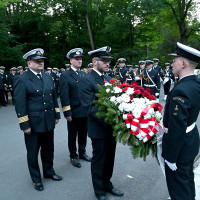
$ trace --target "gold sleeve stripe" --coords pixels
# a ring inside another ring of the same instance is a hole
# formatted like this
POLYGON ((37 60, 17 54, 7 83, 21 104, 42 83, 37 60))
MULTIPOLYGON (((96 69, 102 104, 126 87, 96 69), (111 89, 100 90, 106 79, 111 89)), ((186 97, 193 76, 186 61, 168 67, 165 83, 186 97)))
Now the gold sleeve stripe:
POLYGON ((25 122, 29 120, 28 115, 26 115, 26 116, 18 118, 19 122, 20 123, 21 123, 25 122))
POLYGON ((63 112, 70 110, 72 108, 70 106, 67 106, 63 107, 63 112))
POLYGON ((58 113, 60 112, 60 109, 59 108, 55 108, 55 112, 58 113))

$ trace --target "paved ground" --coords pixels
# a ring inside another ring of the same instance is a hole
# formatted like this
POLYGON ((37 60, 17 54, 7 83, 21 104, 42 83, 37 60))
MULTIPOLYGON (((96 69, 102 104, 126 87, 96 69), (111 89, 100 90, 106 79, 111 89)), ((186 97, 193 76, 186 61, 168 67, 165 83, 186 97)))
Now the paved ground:
MULTIPOLYGON (((6 107, 0 107, 0 200, 81 200, 94 200, 95 198, 92 186, 90 171, 90 164, 84 161, 81 161, 82 167, 79 169, 72 166, 69 161, 69 157, 67 145, 67 129, 66 120, 62 117, 55 130, 55 153, 54 166, 56 173, 63 176, 63 181, 59 182, 55 182, 50 180, 43 180, 45 190, 41 192, 34 190, 32 185, 27 166, 25 145, 22 132, 20 131, 16 115, 14 110, 14 106, 10 105, 6 107)), ((153 159, 150 155, 145 162, 141 159, 134 160, 131 155, 128 147, 118 143, 117 148, 115 166, 113 177, 112 179, 114 186, 125 192, 125 196, 121 198, 108 195, 111 200, 119 199, 128 200, 164 200, 169 196, 168 193, 164 177, 155 159, 153 159)), ((88 139, 87 151, 90 156, 92 151, 90 139, 88 139)), ((198 189, 200 192, 200 181, 198 178, 198 189)), ((196 172, 200 175, 200 170, 196 172)), ((200 196, 199 194, 198 200, 200 200, 200 196)))

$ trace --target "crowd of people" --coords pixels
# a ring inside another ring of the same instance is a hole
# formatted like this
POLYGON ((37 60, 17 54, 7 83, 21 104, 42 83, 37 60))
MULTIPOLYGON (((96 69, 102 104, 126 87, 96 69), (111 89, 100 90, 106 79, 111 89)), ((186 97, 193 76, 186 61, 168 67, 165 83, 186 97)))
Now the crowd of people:
MULTIPOLYGON (((126 58, 119 58, 116 64, 112 69, 109 65, 105 73, 112 78, 116 78, 122 83, 127 82, 125 83, 137 82, 141 86, 145 88, 150 88, 153 95, 155 95, 158 100, 159 98, 161 84, 163 84, 164 90, 164 99, 165 101, 170 90, 171 84, 175 82, 176 84, 178 77, 173 75, 172 69, 170 69, 170 63, 165 63, 164 67, 159 66, 159 59, 155 58, 151 60, 142 61, 144 60, 139 61, 138 65, 126 65, 126 58)), ((28 70, 28 66, 24 67, 20 66, 10 68, 10 74, 5 74, 5 67, 0 65, 0 106, 6 106, 9 101, 8 95, 10 94, 13 104, 13 90, 14 78, 18 75, 22 74, 28 70)), ((59 96, 60 90, 60 77, 63 72, 67 71, 71 68, 71 64, 65 64, 65 68, 59 68, 61 69, 48 67, 43 72, 50 74, 55 84, 57 98, 59 96)), ((93 63, 89 63, 87 67, 82 69, 80 67, 80 71, 82 71, 86 74, 89 74, 93 68, 93 63)))
POLYGON ((34 188, 41 192, 44 188, 38 162, 38 155, 40 150, 42 163, 43 177, 51 179, 55 181, 61 181, 62 177, 56 174, 53 167, 54 147, 54 129, 60 118, 60 111, 57 98, 60 95, 62 110, 67 123, 68 131, 68 146, 71 165, 80 169, 81 165, 80 159, 91 162, 91 173, 93 186, 95 194, 98 200, 107 200, 106 191, 116 196, 124 196, 123 192, 113 186, 111 180, 113 172, 114 166, 116 143, 112 127, 105 123, 104 119, 97 117, 98 108, 93 101, 97 99, 96 95, 99 91, 98 85, 103 85, 114 77, 122 83, 130 83, 134 81, 145 88, 151 89, 153 95, 159 98, 161 81, 163 83, 166 103, 163 121, 164 126, 163 147, 163 151, 162 155, 165 160, 165 171, 167 184, 170 196, 172 200, 194 200, 195 196, 193 167, 194 158, 198 154, 199 146, 199 135, 197 127, 195 123, 199 114, 200 106, 199 102, 200 98, 200 83, 194 75, 194 70, 200 61, 200 51, 177 42, 177 49, 175 54, 173 63, 165 63, 165 70, 158 65, 159 60, 156 58, 152 60, 140 61, 138 66, 126 65, 126 58, 119 58, 112 71, 110 64, 112 58, 110 54, 111 48, 107 46, 88 52, 91 57, 92 62, 88 66, 87 71, 81 70, 83 55, 83 49, 77 48, 70 50, 66 56, 71 63, 66 65, 66 69, 61 70, 48 68, 44 71, 44 62, 46 58, 43 49, 34 49, 26 53, 23 57, 26 61, 27 65, 27 71, 23 72, 22 68, 16 69, 11 68, 11 74, 7 77, 4 73, 5 67, 0 67, 1 104, 5 106, 6 100, 6 86, 11 93, 13 100, 20 127, 24 134, 24 138, 27 151, 27 155, 28 167, 34 188), (92 158, 86 154, 87 136, 91 138, 93 151, 92 152, 92 158), (171 82, 178 80, 172 91, 170 91, 171 82), (173 71, 170 68, 172 65, 173 71))

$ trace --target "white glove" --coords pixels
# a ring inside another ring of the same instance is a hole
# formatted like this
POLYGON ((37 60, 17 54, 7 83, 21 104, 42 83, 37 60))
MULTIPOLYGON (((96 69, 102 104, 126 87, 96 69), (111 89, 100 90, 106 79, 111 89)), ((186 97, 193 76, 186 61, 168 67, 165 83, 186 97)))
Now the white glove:
POLYGON ((159 95, 159 93, 155 93, 155 96, 158 97, 159 95))
POLYGON ((176 163, 171 163, 166 160, 165 161, 165 162, 172 171, 176 171, 177 168, 176 163))

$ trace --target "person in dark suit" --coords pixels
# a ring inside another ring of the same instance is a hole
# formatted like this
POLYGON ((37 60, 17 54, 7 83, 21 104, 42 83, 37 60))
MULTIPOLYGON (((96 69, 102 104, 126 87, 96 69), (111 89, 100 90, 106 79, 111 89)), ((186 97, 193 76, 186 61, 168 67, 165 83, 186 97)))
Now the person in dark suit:
POLYGON ((10 70, 10 74, 8 76, 8 82, 7 80, 8 84, 8 89, 10 92, 12 98, 12 102, 14 105, 14 97, 13 99, 14 93, 14 89, 13 91, 14 87, 14 80, 16 76, 16 71, 18 70, 14 67, 13 66, 10 70))
POLYGON ((162 77, 163 79, 164 95, 165 95, 163 100, 166 100, 167 98, 167 96, 170 90, 171 84, 171 82, 175 80, 174 75, 171 69, 170 68, 171 64, 169 63, 165 63, 165 70, 164 68, 162 77))
POLYGON ((119 190, 113 187, 111 179, 113 172, 114 163, 116 146, 116 142, 113 136, 113 129, 103 121, 105 119, 101 119, 96 116, 98 109, 96 105, 93 102, 97 97, 94 95, 99 92, 98 85, 104 85, 105 81, 109 82, 111 78, 106 74, 107 69, 108 69, 111 57, 109 53, 111 48, 106 46, 96 50, 87 53, 92 56, 93 70, 86 76, 84 85, 82 83, 82 99, 84 107, 87 108, 88 116, 88 136, 92 139, 93 155, 91 164, 91 168, 92 180, 95 193, 98 200, 109 200, 106 196, 106 192, 109 192, 117 196, 123 196, 123 193, 119 190))
POLYGON ((154 62, 150 60, 146 60, 146 68, 144 72, 143 79, 144 88, 147 88, 151 89, 152 94, 156 96, 157 99, 159 97, 160 85, 160 78, 157 71, 153 69, 152 70, 153 63, 154 62))
POLYGON ((126 68, 125 62, 126 64, 126 59, 124 58, 119 58, 118 60, 119 68, 118 69, 119 79, 121 83, 125 82, 128 77, 127 71, 129 70, 126 68))
POLYGON ((81 168, 81 165, 79 158, 83 159, 89 162, 92 160, 86 153, 87 131, 87 117, 86 112, 81 102, 81 97, 82 99, 80 88, 81 90, 81 82, 83 78, 86 74, 82 71, 80 69, 82 65, 82 61, 83 51, 81 48, 71 49, 67 54, 67 58, 70 59, 71 66, 69 70, 62 73, 60 79, 60 97, 64 115, 67 121, 68 129, 68 146, 70 154, 70 159, 73 166, 81 168), (78 135, 78 154, 77 152, 76 143, 76 139, 78 135))
POLYGON ((162 145, 162 156, 165 160, 165 171, 167 184, 171 200, 195 200, 195 189, 193 167, 194 160, 199 150, 200 141, 199 138, 199 133, 196 125, 196 121, 200 110, 200 83, 194 75, 194 70, 200 61, 200 51, 182 44, 178 42, 176 53, 170 55, 174 56, 174 60, 171 65, 173 70, 174 75, 178 75, 179 79, 178 83, 168 95, 163 119, 163 123, 165 132, 163 136, 162 145))
POLYGON ((39 191, 42 191, 44 187, 41 180, 41 176, 39 167, 38 162, 38 154, 40 149, 43 171, 44 178, 49 178, 53 180, 58 181, 62 180, 62 177, 56 174, 53 167, 54 149, 54 130, 55 126, 59 121, 60 117, 60 113, 58 104, 56 96, 54 84, 52 78, 47 74, 42 72, 44 68, 44 61, 45 57, 43 57, 44 50, 39 48, 30 51, 22 57, 27 60, 27 64, 29 68, 29 70, 21 75, 15 77, 14 84, 14 96, 15 108, 18 118, 21 130, 24 132, 25 146, 26 144, 28 166, 31 178, 33 182, 34 188, 39 191))
POLYGON ((7 100, 6 95, 7 79, 6 75, 4 73, 5 68, 4 66, 0 66, 0 105, 5 106, 6 106, 7 100))

